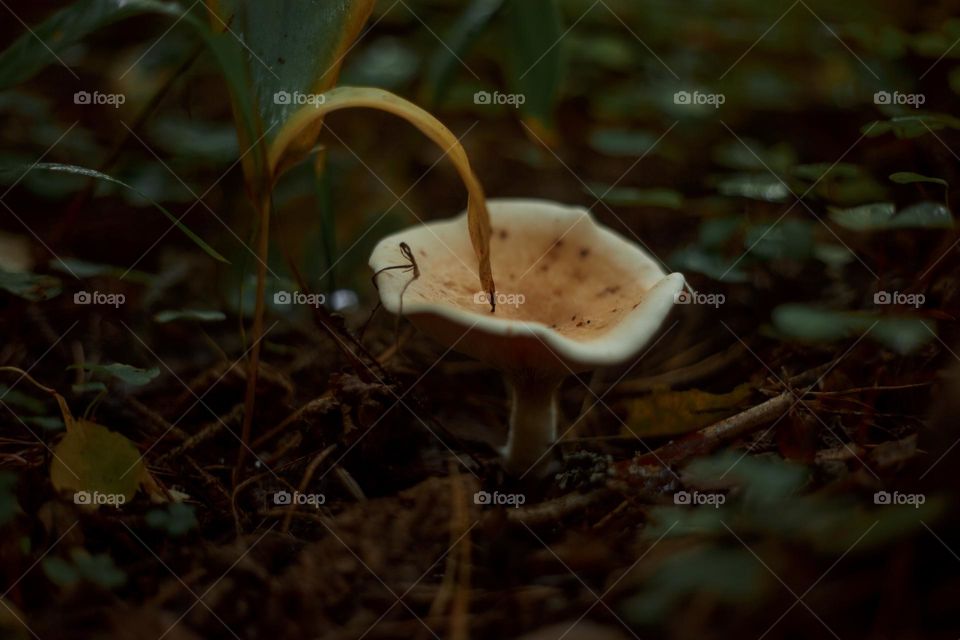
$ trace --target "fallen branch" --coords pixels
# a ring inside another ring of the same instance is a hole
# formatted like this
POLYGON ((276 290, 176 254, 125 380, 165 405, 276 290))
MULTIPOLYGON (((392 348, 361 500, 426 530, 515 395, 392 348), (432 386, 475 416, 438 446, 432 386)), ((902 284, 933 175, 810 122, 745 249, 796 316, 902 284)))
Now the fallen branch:
POLYGON ((617 475, 629 476, 628 469, 633 466, 673 464, 694 456, 710 452, 728 441, 738 438, 767 423, 780 417, 788 411, 797 400, 793 391, 786 391, 762 403, 667 444, 649 453, 615 464, 617 475))

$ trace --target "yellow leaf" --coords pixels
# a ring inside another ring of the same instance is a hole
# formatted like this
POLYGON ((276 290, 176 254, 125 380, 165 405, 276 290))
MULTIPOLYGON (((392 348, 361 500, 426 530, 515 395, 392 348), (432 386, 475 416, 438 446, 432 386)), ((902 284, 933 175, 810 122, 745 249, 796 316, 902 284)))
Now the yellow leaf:
POLYGON ((361 87, 339 87, 322 94, 323 100, 303 107, 289 118, 269 149, 268 165, 273 168, 277 166, 286 150, 305 135, 313 135, 313 128, 319 124, 328 112, 348 108, 372 108, 391 113, 408 121, 444 150, 453 162, 468 192, 468 223, 471 242, 478 259, 479 278, 482 290, 489 292, 491 300, 495 300, 495 288, 490 262, 490 222, 482 187, 471 167, 466 153, 456 136, 444 125, 427 111, 392 93, 381 89, 361 87))
POLYGON ((74 492, 76 503, 97 506, 105 504, 119 506, 131 500, 142 482, 150 482, 150 477, 139 452, 129 439, 100 425, 80 418, 55 448, 51 469, 51 480, 56 490, 74 492))
POLYGON ((753 388, 746 382, 725 394, 714 394, 698 390, 674 391, 658 389, 646 397, 628 402, 628 423, 632 431, 640 436, 660 436, 684 434, 707 426, 737 412, 738 408, 750 395, 753 388))

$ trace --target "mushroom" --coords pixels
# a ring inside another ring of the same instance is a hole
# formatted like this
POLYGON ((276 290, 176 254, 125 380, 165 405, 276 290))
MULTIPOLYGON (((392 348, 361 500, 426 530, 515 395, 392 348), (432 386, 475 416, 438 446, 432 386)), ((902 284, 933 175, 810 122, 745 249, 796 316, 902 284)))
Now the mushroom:
POLYGON ((471 356, 502 371, 509 389, 512 407, 507 441, 501 452, 507 473, 523 475, 534 466, 545 471, 544 459, 557 438, 557 393, 561 382, 569 375, 625 362, 636 356, 658 329, 685 283, 681 273, 666 274, 642 248, 599 224, 583 208, 530 199, 492 199, 487 201, 491 223, 491 251, 497 286, 496 310, 492 313, 487 294, 477 291, 477 261, 469 238, 466 214, 417 226, 386 237, 376 245, 369 260, 383 306, 392 313, 405 315, 415 326, 449 348, 471 356))

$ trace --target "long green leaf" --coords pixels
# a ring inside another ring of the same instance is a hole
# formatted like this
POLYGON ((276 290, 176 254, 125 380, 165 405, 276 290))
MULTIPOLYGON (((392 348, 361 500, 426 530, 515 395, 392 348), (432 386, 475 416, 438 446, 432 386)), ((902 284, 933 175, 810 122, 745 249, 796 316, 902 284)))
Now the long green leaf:
MULTIPOLYGON (((154 0, 77 0, 19 37, 14 43, 0 54, 0 90, 25 81, 50 64, 58 61, 58 57, 63 50, 98 29, 128 17, 148 13, 160 14, 190 26, 203 41, 219 66, 230 90, 241 136, 248 146, 258 139, 260 128, 257 124, 246 74, 244 45, 234 34, 214 32, 201 17, 193 13, 194 5, 185 11, 179 4, 154 0)), ((266 150, 244 154, 244 165, 255 172, 266 159, 266 150)))
POLYGON ((45 67, 58 61, 57 57, 67 48, 94 31, 124 18, 148 12, 156 12, 179 16, 184 11, 178 4, 147 0, 78 0, 24 33, 0 54, 0 89, 5 89, 29 79, 45 67))
MULTIPOLYGON (((281 134, 293 115, 334 85, 343 59, 372 10, 373 0, 343 0, 335 2, 303 2, 271 3, 260 0, 206 0, 211 12, 211 24, 215 30, 222 30, 236 40, 242 40, 244 49, 243 70, 247 83, 244 88, 230 82, 234 100, 245 93, 252 98, 257 116, 257 130, 270 149, 269 157, 280 161, 288 150, 300 156, 313 146, 322 122, 317 121, 311 130, 294 140, 281 134), (289 148, 275 149, 275 143, 282 137, 289 148)), ((272 163, 266 168, 271 179, 280 167, 272 163)), ((250 179, 250 166, 245 166, 250 179)))
POLYGON ((505 7, 507 66, 513 91, 524 96, 520 109, 531 128, 539 134, 553 128, 553 114, 563 74, 562 31, 562 17, 556 0, 508 0, 505 7))
POLYGON ((447 33, 443 34, 442 43, 438 45, 428 64, 422 96, 423 101, 428 105, 436 105, 442 100, 456 71, 461 68, 463 58, 481 33, 503 4, 504 0, 472 0, 458 17, 447 33))
POLYGON ((21 170, 41 170, 79 175, 119 185, 135 193, 148 202, 162 213, 179 229, 189 238, 209 255, 220 262, 228 263, 230 262, 181 222, 177 217, 160 204, 152 200, 140 191, 131 185, 109 175, 98 171, 80 166, 56 163, 38 163, 27 167, 16 167, 21 170))

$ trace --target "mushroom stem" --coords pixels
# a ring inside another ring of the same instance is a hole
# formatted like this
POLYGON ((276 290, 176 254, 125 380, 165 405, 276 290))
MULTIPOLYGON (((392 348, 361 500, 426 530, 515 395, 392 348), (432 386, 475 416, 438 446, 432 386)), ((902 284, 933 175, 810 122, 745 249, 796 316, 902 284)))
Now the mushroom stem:
POLYGON ((550 458, 546 454, 557 438, 557 391, 562 378, 546 377, 529 372, 505 375, 511 401, 510 425, 507 442, 501 451, 504 459, 504 468, 508 473, 521 476, 534 469, 535 473, 542 474, 547 470, 550 458))

